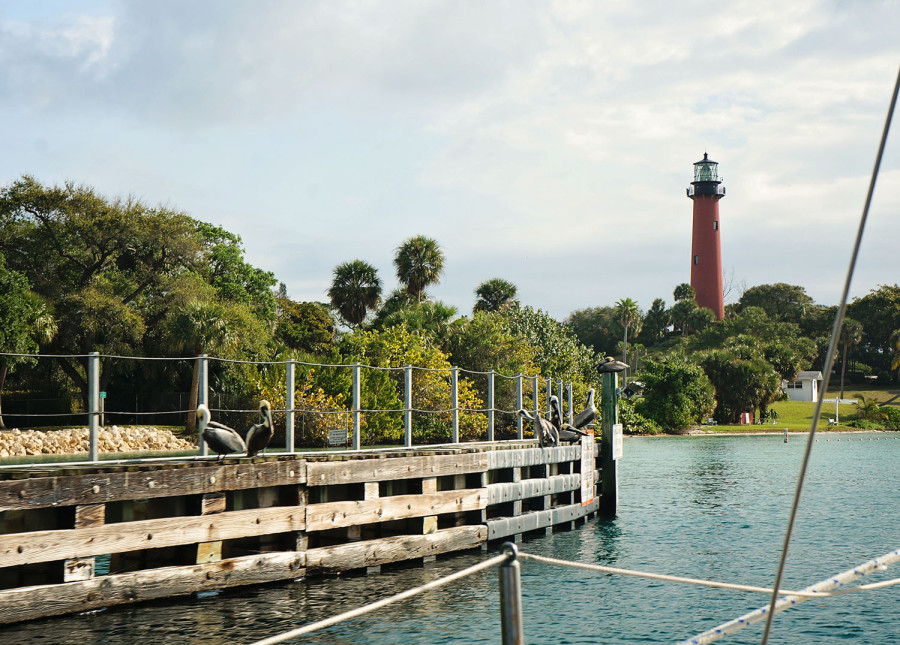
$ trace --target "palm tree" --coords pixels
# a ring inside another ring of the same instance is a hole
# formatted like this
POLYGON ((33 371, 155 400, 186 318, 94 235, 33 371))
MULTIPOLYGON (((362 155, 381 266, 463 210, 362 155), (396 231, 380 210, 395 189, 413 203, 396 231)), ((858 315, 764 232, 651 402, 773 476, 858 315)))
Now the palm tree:
MULTIPOLYGON (((229 329, 225 308, 221 304, 193 301, 176 312, 169 322, 169 337, 171 341, 171 347, 175 352, 188 351, 196 357, 193 369, 188 409, 196 410, 198 403, 199 381, 201 355, 217 352, 228 346, 233 339, 229 329)), ((186 419, 186 430, 189 434, 195 431, 196 415, 188 411, 186 419)))
POLYGON ((694 300, 695 296, 695 290, 689 283, 681 283, 675 287, 673 294, 674 300, 677 302, 683 300, 694 300))
POLYGON ((437 242, 433 239, 420 235, 406 241, 398 247, 394 262, 399 280, 405 287, 408 293, 418 301, 422 299, 425 288, 430 285, 439 282, 440 277, 443 272, 444 256, 437 242))
POLYGON ((843 347, 841 364, 841 373, 840 398, 844 398, 844 383, 850 349, 862 342, 863 326, 859 321, 845 316, 839 339, 843 347))
POLYGON ((332 306, 349 326, 358 327, 365 320, 369 310, 373 309, 379 304, 381 293, 381 282, 377 275, 377 270, 372 265, 357 259, 338 265, 334 270, 332 285, 327 292, 332 306))
POLYGON ((513 284, 501 278, 494 278, 483 282, 478 286, 475 292, 478 298, 474 307, 473 312, 482 311, 499 311, 511 305, 515 300, 517 293, 517 287, 513 284))
MULTIPOLYGON (((627 364, 628 334, 629 328, 636 325, 641 319, 641 313, 637 303, 632 298, 625 298, 618 301, 615 306, 617 316, 624 329, 623 352, 623 362, 627 364)), ((627 367, 622 380, 627 383, 627 367)))

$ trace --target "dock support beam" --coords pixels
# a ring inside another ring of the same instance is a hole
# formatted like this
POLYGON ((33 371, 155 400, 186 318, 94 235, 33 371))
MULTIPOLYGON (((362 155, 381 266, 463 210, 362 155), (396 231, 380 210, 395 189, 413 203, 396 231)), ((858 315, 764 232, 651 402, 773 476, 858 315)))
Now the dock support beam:
POLYGON ((607 516, 613 516, 617 515, 618 493, 617 466, 613 451, 613 439, 618 423, 618 406, 617 373, 613 372, 606 372, 601 375, 601 419, 600 470, 601 474, 600 489, 600 513, 607 516))

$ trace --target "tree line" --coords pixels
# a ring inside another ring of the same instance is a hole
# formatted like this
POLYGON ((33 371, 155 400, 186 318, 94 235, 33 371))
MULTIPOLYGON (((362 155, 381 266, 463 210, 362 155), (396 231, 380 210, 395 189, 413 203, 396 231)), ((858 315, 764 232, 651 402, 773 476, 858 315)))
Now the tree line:
MULTIPOLYGON (((240 361, 283 361, 291 358, 310 363, 399 367, 409 364, 444 370, 453 365, 473 372, 460 382, 461 407, 483 409, 486 385, 480 373, 527 374, 573 382, 577 402, 600 383, 595 367, 601 356, 621 356, 646 386, 645 396, 622 411, 632 431, 654 431, 690 425, 711 414, 724 423, 748 408, 763 411, 780 395, 780 381, 793 379, 799 369, 820 369, 835 308, 815 304, 802 287, 780 284, 749 288, 718 323, 710 311, 696 307, 690 285, 677 285, 671 307, 658 297, 645 312, 629 297, 610 306, 576 310, 564 322, 517 300, 516 286, 498 276, 476 285, 472 312, 463 312, 430 296, 427 290, 442 279, 446 258, 437 241, 418 234, 398 244, 394 258, 398 287, 386 293, 376 268, 361 259, 349 259, 334 267, 326 302, 294 301, 274 274, 248 264, 240 237, 175 209, 148 206, 134 199, 110 199, 74 182, 51 187, 25 176, 0 189, 0 353, 0 396, 57 398, 68 411, 84 410, 87 393, 86 364, 73 356, 88 354, 194 358, 202 354, 240 361), (52 363, 13 354, 58 354, 52 363)), ((895 377, 900 309, 900 287, 886 285, 853 302, 842 337, 840 370, 850 383, 869 376, 885 383, 895 377)), ((101 389, 126 401, 138 397, 149 405, 160 404, 167 392, 190 392, 189 408, 196 407, 197 361, 126 363, 104 357, 100 372, 101 389)), ((246 363, 211 364, 210 389, 254 409, 256 398, 268 398, 276 408, 285 408, 285 381, 278 369, 246 363)), ((310 443, 324 442, 325 428, 348 410, 350 371, 302 368, 297 395, 305 407, 323 411, 311 424, 310 443)), ((382 371, 366 375, 363 409, 396 410, 403 406, 398 372, 382 371)), ((436 371, 414 379, 414 399, 420 409, 447 410, 450 384, 436 371)), ((403 434, 400 415, 368 414, 364 422, 364 440, 373 443, 394 441, 403 434)), ((449 414, 417 413, 416 426, 430 442, 449 438, 449 414)), ((494 395, 497 409, 515 409, 515 383, 500 378, 494 395)), ((477 438, 485 432, 483 415, 465 413, 459 422, 463 438, 477 438)), ((516 426, 514 415, 498 415, 497 437, 511 436, 516 426)))

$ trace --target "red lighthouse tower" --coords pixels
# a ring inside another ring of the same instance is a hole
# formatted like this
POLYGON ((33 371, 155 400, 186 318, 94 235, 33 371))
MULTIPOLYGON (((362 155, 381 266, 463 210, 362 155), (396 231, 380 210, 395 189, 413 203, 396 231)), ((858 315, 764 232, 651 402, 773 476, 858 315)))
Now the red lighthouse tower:
POLYGON ((720 321, 724 316, 723 287, 723 276, 721 256, 719 211, 718 202, 725 194, 725 188, 717 174, 717 162, 708 159, 707 152, 702 159, 694 164, 694 179, 687 191, 687 195, 693 202, 693 219, 691 273, 690 283, 695 292, 695 301, 698 307, 711 309, 720 321))

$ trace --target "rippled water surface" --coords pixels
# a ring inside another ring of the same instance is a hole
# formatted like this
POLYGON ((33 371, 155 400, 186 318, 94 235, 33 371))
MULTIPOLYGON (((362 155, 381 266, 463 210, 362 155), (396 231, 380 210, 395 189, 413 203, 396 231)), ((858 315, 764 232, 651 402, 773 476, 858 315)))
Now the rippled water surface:
MULTIPOLYGON (((615 520, 593 520, 575 530, 524 541, 521 550, 571 560, 765 586, 772 585, 805 440, 794 436, 787 445, 778 435, 739 437, 626 438, 624 459, 620 463, 620 510, 615 520)), ((127 607, 0 628, 0 643, 189 643, 194 644, 245 643, 338 613, 442 576, 483 560, 486 555, 476 552, 441 559, 425 566, 386 571, 380 575, 316 579, 230 592, 203 599, 185 599, 127 607)), ((639 580, 523 562, 523 579, 526 635, 528 643, 673 643, 768 603, 766 596, 639 580)), ((889 434, 831 435, 816 441, 783 586, 797 589, 900 547, 900 519, 896 497, 900 488, 900 440, 889 434)), ((442 589, 296 641, 322 643, 499 643, 497 572, 492 569, 442 589)), ((770 642, 800 644, 847 642, 875 644, 900 643, 900 592, 896 588, 803 604, 777 617, 770 642)), ((721 642, 758 643, 762 633, 762 622, 721 642)), ((886 577, 900 577, 897 566, 886 577)))

